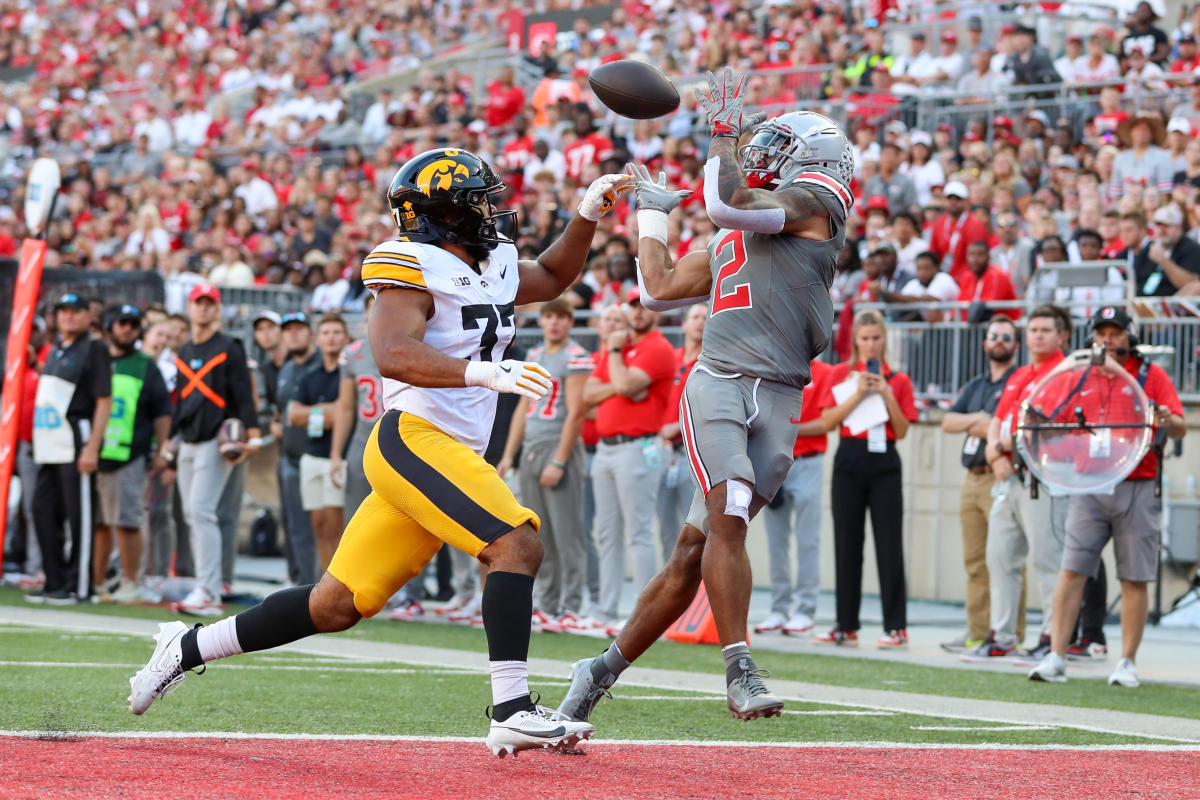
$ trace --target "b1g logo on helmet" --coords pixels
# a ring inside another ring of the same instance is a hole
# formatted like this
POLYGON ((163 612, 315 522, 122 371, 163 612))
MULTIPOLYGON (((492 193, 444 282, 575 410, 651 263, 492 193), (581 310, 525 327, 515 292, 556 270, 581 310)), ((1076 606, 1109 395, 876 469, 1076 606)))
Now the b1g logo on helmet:
MULTIPOLYGON (((470 171, 466 166, 451 158, 446 158, 432 162, 419 172, 416 180, 417 188, 424 194, 428 196, 434 190, 449 190, 454 184, 463 182, 470 177, 470 171)), ((457 155, 457 151, 446 151, 446 155, 457 155)))

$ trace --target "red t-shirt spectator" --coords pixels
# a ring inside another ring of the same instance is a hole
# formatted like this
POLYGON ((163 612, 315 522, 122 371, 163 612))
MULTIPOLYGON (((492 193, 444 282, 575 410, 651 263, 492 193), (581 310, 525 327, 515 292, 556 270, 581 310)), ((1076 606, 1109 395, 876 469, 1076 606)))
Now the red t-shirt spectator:
MULTIPOLYGON (((677 358, 674 348, 658 329, 654 329, 636 344, 626 344, 622 351, 626 368, 639 368, 651 378, 647 397, 639 403, 618 394, 598 404, 596 417, 597 434, 602 438, 620 435, 637 437, 655 434, 660 430, 665 408, 677 366, 677 358)), ((600 354, 600 359, 592 375, 602 382, 609 382, 609 354, 607 349, 600 354)))
MULTIPOLYGON (((810 365, 811 381, 804 389, 801 411, 798 421, 804 423, 819 419, 821 415, 820 399, 828 388, 834 367, 822 361, 812 361, 810 365)), ((827 452, 828 440, 826 433, 812 436, 798 436, 794 448, 794 458, 801 458, 827 452)))
MULTIPOLYGON (((1000 269, 989 265, 980 278, 968 269, 958 281, 960 289, 958 302, 989 302, 1016 299, 1014 288, 1008 275, 1000 269)), ((1020 310, 1015 308, 996 309, 996 314, 1003 315, 1015 320, 1021 316, 1020 310)), ((963 319, 968 318, 964 310, 963 319)))
POLYGON ((587 136, 576 140, 564 150, 567 177, 578 182, 585 167, 590 164, 599 164, 604 160, 612 156, 614 151, 613 144, 609 139, 598 132, 593 132, 587 136))
POLYGON ((503 148, 501 155, 501 167, 506 172, 515 172, 520 173, 534 153, 534 141, 531 136, 527 135, 508 142, 503 148))
MULTIPOLYGON (((1007 423, 1007 429, 1010 434, 1015 426, 1015 413, 1037 383, 1058 365, 1065 357, 1062 352, 1055 352, 1040 365, 1029 364, 1019 368, 1011 375, 1005 385, 994 415, 1003 423, 1007 423)), ((1012 455, 1008 453, 1010 460, 1012 455)))
POLYGON ((930 242, 930 249, 939 259, 943 259, 953 249, 951 266, 948 271, 958 284, 962 286, 963 273, 969 273, 966 256, 968 246, 975 241, 988 241, 988 232, 985 225, 967 210, 960 217, 955 218, 949 213, 943 215, 934 222, 930 242))
MULTIPOLYGON (((905 418, 914 423, 918 416, 914 401, 914 393, 911 380, 905 373, 892 371, 885 360, 881 365, 881 373, 885 378, 905 418)), ((823 390, 818 403, 818 412, 823 409, 837 406, 833 393, 833 387, 845 381, 851 372, 866 372, 865 363, 859 362, 843 362, 831 368, 827 378, 827 383, 823 390)), ((856 435, 852 434, 847 426, 843 425, 840 432, 842 438, 867 440, 870 430, 865 430, 856 435)), ((897 441, 890 419, 886 424, 886 437, 888 441, 897 441)))
MULTIPOLYGON (((677 362, 680 366, 676 369, 676 375, 665 405, 661 425, 678 424, 680 420, 680 404, 684 388, 691 371, 697 360, 683 361, 684 353, 683 347, 675 350, 677 362)), ((672 444, 678 444, 682 442, 681 432, 672 439, 672 444)))
POLYGON ((488 96, 485 120, 490 128, 499 128, 508 124, 525 106, 525 92, 517 85, 507 86, 498 81, 492 81, 487 88, 488 96))

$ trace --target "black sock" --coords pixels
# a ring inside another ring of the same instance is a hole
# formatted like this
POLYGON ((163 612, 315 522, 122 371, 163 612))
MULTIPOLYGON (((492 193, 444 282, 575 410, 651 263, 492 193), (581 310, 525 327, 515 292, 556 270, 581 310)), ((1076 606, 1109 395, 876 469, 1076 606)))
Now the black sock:
POLYGON ((311 584, 286 589, 270 595, 260 604, 236 616, 236 626, 238 641, 244 653, 270 649, 318 633, 309 609, 309 597, 315 586, 311 584))
POLYGON ((203 662, 198 649, 197 638, 197 631, 202 625, 198 622, 193 628, 186 632, 180 641, 181 647, 181 665, 183 670, 189 670, 201 665, 203 662))
POLYGON ((492 715, 493 719, 503 722, 516 713, 522 711, 531 711, 535 709, 535 705, 530 694, 523 697, 517 698, 492 706, 492 715))
POLYGON ((534 581, 532 576, 509 572, 491 572, 486 577, 481 606, 482 618, 488 642, 489 657, 490 661, 527 661, 530 636, 530 620, 532 612, 532 593, 534 581))
MULTIPOLYGON (((235 617, 238 640, 243 652, 259 651, 273 648, 318 633, 309 610, 308 600, 314 585, 310 584, 283 590, 270 595, 261 603, 235 617)), ((202 626, 198 624, 181 638, 182 669, 191 669, 203 663, 197 646, 197 630, 202 626)))

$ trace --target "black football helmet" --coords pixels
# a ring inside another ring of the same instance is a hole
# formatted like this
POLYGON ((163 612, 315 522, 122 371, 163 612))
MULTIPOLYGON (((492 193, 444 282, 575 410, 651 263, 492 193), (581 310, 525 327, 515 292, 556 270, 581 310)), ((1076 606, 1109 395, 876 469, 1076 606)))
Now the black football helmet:
POLYGON ((413 241, 431 242, 438 239, 465 247, 473 257, 482 259, 499 244, 512 242, 501 230, 515 228, 516 210, 496 211, 490 199, 504 190, 505 185, 482 158, 468 151, 451 148, 437 148, 417 155, 402 165, 393 178, 388 191, 388 202, 401 236, 413 241))

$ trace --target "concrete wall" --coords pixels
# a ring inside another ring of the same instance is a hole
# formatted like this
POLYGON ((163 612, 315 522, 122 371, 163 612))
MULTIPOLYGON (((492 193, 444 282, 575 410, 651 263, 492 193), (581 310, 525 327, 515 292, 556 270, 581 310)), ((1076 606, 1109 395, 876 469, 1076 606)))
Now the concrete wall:
MULTIPOLYGON (((913 424, 899 446, 904 468, 904 542, 908 588, 910 597, 962 603, 965 587, 959 517, 959 495, 964 473, 959 458, 962 436, 942 434, 938 421, 913 424)), ((1200 410, 1189 413, 1189 430, 1183 458, 1170 458, 1166 461, 1172 496, 1182 500, 1188 473, 1200 476, 1200 410)), ((254 502, 278 509, 278 496, 275 475, 276 454, 273 446, 264 449, 251 463, 246 489, 254 502)), ((830 450, 825 457, 826 489, 822 494, 821 581, 822 589, 834 590, 834 560, 828 486, 837 436, 829 435, 830 450)), ((761 519, 752 522, 748 545, 757 586, 766 586, 768 572, 766 538, 761 519)), ((879 591, 872 539, 868 535, 864 556, 864 592, 871 595, 879 591)), ((1188 583, 1184 578, 1168 576, 1163 587, 1164 604, 1183 593, 1188 583)), ((1111 584, 1110 599, 1119 591, 1109 547, 1105 552, 1111 584)), ((252 507, 243 507, 242 532, 244 538, 255 513, 252 507)), ((1042 602, 1035 588, 1030 587, 1029 608, 1040 608, 1042 602)), ((1196 565, 1188 565, 1189 575, 1196 565)))

